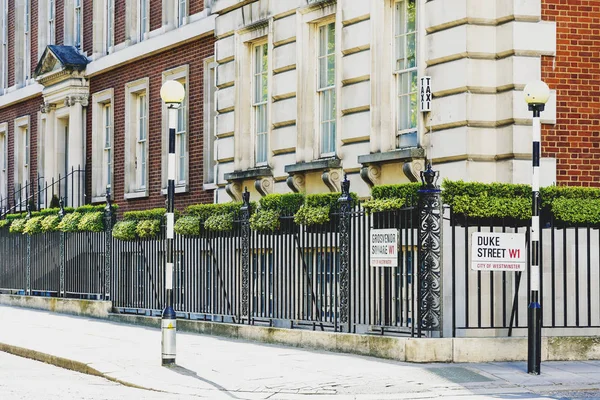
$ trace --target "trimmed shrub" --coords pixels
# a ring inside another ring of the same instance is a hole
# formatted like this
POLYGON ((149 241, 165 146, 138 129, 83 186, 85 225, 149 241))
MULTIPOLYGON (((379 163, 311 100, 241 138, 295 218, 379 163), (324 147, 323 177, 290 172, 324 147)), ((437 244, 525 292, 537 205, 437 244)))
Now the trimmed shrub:
POLYGON ((136 238, 137 221, 118 221, 114 226, 112 232, 112 236, 116 239, 126 241, 130 241, 136 238))
POLYGON ((161 221, 164 217, 166 213, 166 208, 155 208, 155 209, 136 211, 128 211, 123 214, 123 219, 127 221, 132 221, 153 220, 157 220, 161 221))
POLYGON ((200 230, 201 224, 199 218, 194 216, 184 216, 176 220, 174 227, 174 230, 177 234, 187 236, 195 236, 200 234, 200 230))
POLYGON ((222 213, 220 214, 215 214, 208 217, 204 223, 204 227, 209 230, 214 231, 231 231, 233 228, 233 223, 234 213, 222 213))
POLYGON ((64 216, 58 226, 58 229, 63 232, 78 232, 78 226, 82 216, 83 215, 77 212, 73 212, 64 216))
POLYGON ((259 209, 256 213, 252 214, 249 221, 251 229, 258 231, 265 232, 269 231, 272 232, 278 230, 280 226, 280 212, 277 210, 259 209))
POLYGON ((44 216, 41 222, 41 229, 43 233, 56 231, 58 230, 58 226, 60 222, 61 221, 59 216, 57 215, 49 215, 45 217, 44 216))
POLYGON ((417 182, 411 182, 413 183, 382 185, 374 186, 371 190, 372 199, 402 199, 410 201, 414 199, 415 202, 418 196, 418 190, 422 188, 422 184, 417 182))
POLYGON ((100 232, 104 231, 104 226, 103 219, 104 213, 96 211, 94 212, 88 212, 83 214, 78 224, 77 228, 79 231, 96 232, 100 232))
POLYGON ((552 203, 551 210, 557 220, 569 223, 583 225, 587 224, 592 225, 600 225, 600 200, 587 198, 580 199, 568 198, 557 198, 552 203))
POLYGON ((27 220, 26 221, 23 231, 24 234, 34 235, 42 232, 41 222, 44 217, 40 216, 36 216, 31 218, 27 220))
POLYGON ((310 206, 304 205, 299 209, 294 218, 294 221, 298 224, 310 226, 311 225, 315 225, 324 224, 330 221, 330 206, 310 206))
POLYGON ((140 238, 145 239, 152 238, 158 235, 160 231, 161 220, 152 219, 148 220, 138 221, 136 229, 136 233, 140 238))
POLYGON ((0 220, 0 229, 3 229, 9 226, 11 221, 6 219, 4 220, 0 220))
POLYGON ((28 219, 22 218, 16 218, 12 220, 12 221, 9 229, 10 233, 23 233, 27 220, 28 219))
POLYGON ((394 210, 398 210, 405 206, 406 198, 399 198, 379 198, 365 201, 363 204, 363 208, 365 209, 367 213, 380 212, 394 210))
POLYGON ((260 208, 262 210, 278 211, 281 214, 292 215, 297 212, 304 203, 306 195, 298 193, 289 193, 287 194, 269 194, 261 198, 259 202, 260 208))

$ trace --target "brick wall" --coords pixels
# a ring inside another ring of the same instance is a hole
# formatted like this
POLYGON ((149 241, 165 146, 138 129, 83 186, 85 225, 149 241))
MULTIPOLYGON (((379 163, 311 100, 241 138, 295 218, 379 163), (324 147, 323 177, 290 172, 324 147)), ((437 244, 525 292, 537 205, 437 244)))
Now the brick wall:
POLYGON ((150 0, 150 31, 161 28, 162 24, 162 0, 150 0))
POLYGON ((126 5, 124 0, 122 1, 115 1, 114 6, 114 19, 115 26, 114 35, 114 43, 117 45, 123 43, 125 39, 126 5))
MULTIPOLYGON (((203 79, 204 59, 214 54, 214 39, 209 36, 172 49, 94 77, 90 81, 90 95, 109 88, 113 88, 114 94, 114 182, 113 189, 115 202, 120 205, 120 212, 135 209, 142 209, 165 206, 165 197, 161 194, 162 170, 161 161, 162 144, 161 140, 162 118, 160 92, 163 71, 185 64, 189 64, 189 180, 190 192, 175 195, 175 207, 182 210, 186 205, 213 201, 213 191, 206 192, 202 190, 203 174, 203 79), (125 107, 125 83, 149 77, 149 180, 148 185, 149 197, 144 199, 124 200, 124 143, 125 121, 124 117, 125 107)), ((88 170, 91 170, 92 138, 92 111, 88 108, 87 119, 87 160, 88 170)))
MULTIPOLYGON (((38 132, 37 127, 38 117, 37 119, 38 112, 42 103, 42 95, 31 99, 0 109, 0 123, 6 122, 8 126, 8 135, 9 139, 8 144, 8 183, 9 193, 12 193, 14 186, 14 142, 15 136, 14 123, 15 119, 29 115, 30 149, 30 178, 36 179, 37 173, 37 136, 38 132)), ((11 197, 11 205, 12 203, 12 195, 11 197)))
POLYGON ((93 53, 93 0, 84 0, 83 3, 83 42, 83 51, 90 57, 93 53))
POLYGON ((14 86, 15 82, 15 19, 15 0, 8 0, 8 55, 7 59, 8 65, 8 87, 14 86))
POLYGON ((544 0, 542 6, 542 15, 544 20, 555 21, 557 26, 557 50, 556 57, 542 57, 542 79, 553 89, 557 91, 557 125, 543 125, 542 142, 543 156, 557 158, 557 184, 600 187, 600 32, 600 0, 584 1, 544 0))
POLYGON ((204 0, 189 0, 189 15, 192 15, 200 12, 204 10, 204 0))
POLYGON ((64 0, 55 0, 55 41, 56 45, 60 45, 64 44, 64 0))

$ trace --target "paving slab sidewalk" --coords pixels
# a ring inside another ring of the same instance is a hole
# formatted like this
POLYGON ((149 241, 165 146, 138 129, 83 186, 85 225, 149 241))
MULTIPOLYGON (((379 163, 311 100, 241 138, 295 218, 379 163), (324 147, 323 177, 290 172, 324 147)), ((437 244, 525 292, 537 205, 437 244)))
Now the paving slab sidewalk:
POLYGON ((284 347, 180 332, 177 336, 177 366, 172 368, 160 367, 160 330, 151 328, 0 305, 0 348, 84 372, 96 374, 133 386, 200 398, 270 399, 293 400, 316 394, 321 399, 382 399, 469 398, 559 398, 560 391, 600 391, 600 361, 574 362, 547 362, 542 364, 542 376, 528 376, 525 363, 443 364, 413 364, 382 360, 374 358, 284 347))

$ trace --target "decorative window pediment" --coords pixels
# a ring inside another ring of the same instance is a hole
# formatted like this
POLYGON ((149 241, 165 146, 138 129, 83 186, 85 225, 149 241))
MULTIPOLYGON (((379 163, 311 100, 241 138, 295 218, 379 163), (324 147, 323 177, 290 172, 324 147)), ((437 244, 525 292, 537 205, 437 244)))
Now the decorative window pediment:
POLYGON ((85 70, 89 60, 73 46, 65 46, 49 45, 46 48, 35 70, 34 77, 43 84, 45 81, 52 80, 62 73, 72 74, 71 72, 77 72, 85 70))

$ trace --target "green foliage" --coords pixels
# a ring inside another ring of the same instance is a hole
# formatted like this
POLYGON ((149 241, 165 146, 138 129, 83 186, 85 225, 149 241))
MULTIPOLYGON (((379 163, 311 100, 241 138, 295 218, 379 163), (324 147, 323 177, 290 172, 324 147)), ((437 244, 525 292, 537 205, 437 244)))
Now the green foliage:
POLYGON ((204 227, 208 230, 215 231, 231 231, 233 228, 233 223, 234 213, 222 213, 220 214, 214 214, 208 217, 204 223, 204 227))
POLYGON ((40 216, 36 216, 31 218, 27 220, 26 221, 23 231, 24 234, 34 235, 42 232, 41 222, 44 217, 40 216))
POLYGON ((263 209, 261 208, 255 213, 251 216, 249 221, 251 229, 263 232, 270 231, 272 232, 279 229, 280 225, 280 212, 276 210, 263 209))
POLYGON ((483 196, 504 198, 525 197, 531 198, 531 186, 522 184, 487 183, 456 181, 444 180, 442 184, 443 191, 442 193, 445 204, 454 205, 454 198, 462 196, 475 197, 483 196))
POLYGON ((136 237, 137 221, 120 221, 115 224, 112 231, 112 236, 116 239, 126 241, 130 241, 135 239, 136 237))
POLYGON ((265 210, 277 211, 281 214, 285 213, 291 215, 295 214, 303 204, 305 200, 304 194, 296 193, 290 193, 286 194, 269 194, 261 198, 259 202, 260 206, 260 209, 265 210))
POLYGON ((94 212, 87 212, 83 214, 78 224, 77 229, 79 231, 96 232, 100 232, 104 231, 103 212, 96 211, 94 212))
POLYGON ((52 215, 58 215, 58 214, 60 210, 59 208, 47 208, 31 214, 33 215, 31 216, 44 216, 44 217, 52 215))
POLYGON ((402 197, 396 198, 379 198, 366 201, 362 204, 367 213, 380 212, 384 211, 399 210, 404 206, 406 202, 406 198, 402 197))
POLYGON ((186 208, 186 214, 196 217, 203 223, 210 217, 217 214, 234 214, 239 212, 242 205, 242 202, 228 202, 230 203, 210 204, 201 204, 191 205, 186 208))
POLYGON ((143 239, 156 237, 160 231, 160 227, 161 221, 156 219, 148 219, 150 220, 145 220, 137 222, 136 232, 139 237, 143 239))
POLYGON ((60 204, 58 196, 55 194, 54 194, 50 202, 49 207, 50 209, 55 208, 59 208, 60 206, 60 204))
POLYGON ((476 197, 464 196, 455 196, 453 200, 454 201, 453 208, 454 212, 458 214, 463 214, 470 217, 477 217, 514 218, 520 220, 528 220, 531 216, 531 198, 517 197, 495 197, 484 195, 476 197))
POLYGON ((421 183, 407 183, 405 184, 379 185, 372 188, 371 193, 373 199, 387 199, 398 198, 408 200, 414 199, 416 201, 418 194, 418 190, 421 189, 422 185, 421 183))
POLYGON ((552 203, 558 198, 575 199, 593 199, 600 200, 600 189, 598 188, 581 187, 559 186, 548 186, 540 189, 540 194, 542 201, 542 207, 552 207, 552 203))
POLYGON ((26 225, 27 219, 23 218, 19 218, 17 219, 13 219, 9 229, 10 233, 23 233, 26 225))
POLYGON ((161 221, 165 215, 167 209, 163 208, 155 208, 155 209, 136 211, 129 211, 124 213, 123 216, 124 220, 129 221, 157 220, 161 221))
POLYGON ((327 206, 311 206, 303 205, 298 211, 295 216, 294 220, 297 224, 306 225, 308 226, 313 225, 324 224, 330 221, 330 207, 326 205, 327 206))
MULTIPOLYGON (((339 201, 338 201, 341 196, 341 192, 336 192, 332 193, 312 194, 306 196, 304 205, 310 207, 322 207, 327 206, 330 210, 334 210, 338 207, 339 201)), ((356 193, 349 193, 352 200, 352 204, 354 205, 358 202, 356 193)))
POLYGON ((56 231, 58 230, 58 226, 60 222, 61 221, 59 216, 57 215, 50 215, 43 217, 43 218, 41 222, 41 228, 42 232, 51 232, 56 231))
POLYGON ((4 220, 0 220, 0 229, 3 229, 9 226, 11 221, 6 219, 4 220))
POLYGON ((600 225, 600 199, 584 198, 585 199, 562 198, 557 198, 552 203, 551 209, 556 219, 565 222, 575 224, 581 224, 600 225))
POLYGON ((10 214, 6 215, 6 220, 11 221, 18 220, 16 219, 21 219, 25 218, 27 214, 25 213, 19 213, 17 214, 10 214))
POLYGON ((58 226, 58 229, 63 232, 77 232, 80 220, 81 220, 82 214, 78 212, 74 212, 64 216, 58 226))
MULTIPOLYGON (((97 212, 104 212, 105 206, 104 204, 101 204, 97 205, 87 205, 81 206, 76 209, 76 211, 80 213, 97 212)), ((117 207, 116 205, 113 206, 117 207)))
POLYGON ((195 236, 200 234, 200 228, 201 224, 199 218, 194 216, 184 216, 176 220, 174 227, 174 230, 177 234, 187 236, 195 236))

